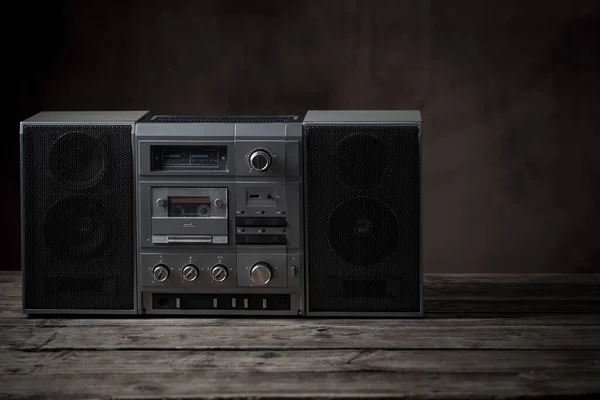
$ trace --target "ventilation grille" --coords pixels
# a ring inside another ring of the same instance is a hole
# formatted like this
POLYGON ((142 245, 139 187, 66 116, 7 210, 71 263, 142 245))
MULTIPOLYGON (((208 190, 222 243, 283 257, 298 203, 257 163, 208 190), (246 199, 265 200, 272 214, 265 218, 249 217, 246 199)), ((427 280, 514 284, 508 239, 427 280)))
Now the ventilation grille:
POLYGON ((133 205, 132 137, 131 126, 73 125, 25 125, 23 129, 22 143, 23 169, 23 229, 24 241, 23 263, 24 309, 67 310, 134 310, 133 205))
POLYGON ((299 122, 299 116, 170 116, 160 115, 151 117, 150 122, 167 123, 282 123, 299 122))
POLYGON ((345 312, 349 313, 380 312, 419 312, 421 301, 420 243, 420 158, 419 127, 415 125, 397 126, 335 126, 306 126, 307 167, 306 174, 307 264, 309 269, 308 296, 310 312, 345 312))

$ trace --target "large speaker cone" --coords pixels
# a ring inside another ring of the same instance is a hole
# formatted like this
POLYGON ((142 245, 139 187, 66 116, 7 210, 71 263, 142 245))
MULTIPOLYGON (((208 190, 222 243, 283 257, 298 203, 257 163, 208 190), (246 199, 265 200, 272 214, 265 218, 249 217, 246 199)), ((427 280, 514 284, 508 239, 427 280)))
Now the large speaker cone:
POLYGON ((105 173, 107 164, 106 154, 106 150, 101 140, 88 134, 76 131, 67 133, 59 137, 53 144, 50 149, 48 158, 49 168, 53 176, 60 182, 75 188, 87 188, 92 186, 101 180, 105 173))
POLYGON ((389 207, 380 201, 367 197, 356 197, 342 202, 335 210, 329 219, 327 229, 329 244, 336 255, 347 263, 357 266, 365 266, 377 264, 388 258, 397 248, 399 236, 399 230, 398 221, 395 215, 389 207))
POLYGON ((91 260, 101 255, 109 249, 112 237, 111 216, 109 212, 99 201, 83 196, 74 196, 59 201, 52 206, 48 212, 44 225, 44 232, 46 244, 55 255, 63 259, 72 261, 91 260))

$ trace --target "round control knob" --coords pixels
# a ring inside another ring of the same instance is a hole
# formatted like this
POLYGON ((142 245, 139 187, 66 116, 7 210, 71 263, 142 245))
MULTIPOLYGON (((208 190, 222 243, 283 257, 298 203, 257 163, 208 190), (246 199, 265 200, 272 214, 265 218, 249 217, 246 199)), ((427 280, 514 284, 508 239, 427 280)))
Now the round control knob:
POLYGON ((213 267, 211 271, 211 275, 213 280, 215 281, 222 282, 228 277, 228 271, 226 267, 224 265, 218 264, 213 267))
POLYGON ((182 276, 184 280, 189 281, 193 281, 197 279, 199 274, 198 268, 194 265, 192 264, 188 264, 183 267, 182 272, 182 276))
POLYGON ((170 274, 169 268, 166 265, 162 264, 158 264, 160 265, 156 265, 153 269, 153 278, 158 281, 163 282, 167 280, 170 274))
POLYGON ((251 279, 254 283, 264 285, 270 282, 272 278, 272 268, 267 263, 263 262, 259 262, 254 264, 250 271, 250 275, 251 279))
POLYGON ((264 171, 268 169, 271 165, 272 161, 271 155, 267 151, 263 150, 257 150, 251 153, 249 160, 250 165, 254 170, 259 171, 264 171))

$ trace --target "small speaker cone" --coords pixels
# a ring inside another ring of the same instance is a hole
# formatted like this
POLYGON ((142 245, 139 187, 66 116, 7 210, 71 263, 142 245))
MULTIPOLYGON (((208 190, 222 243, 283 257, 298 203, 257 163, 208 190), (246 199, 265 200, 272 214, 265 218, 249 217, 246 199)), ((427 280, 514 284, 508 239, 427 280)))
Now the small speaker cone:
POLYGON ((44 233, 47 246, 55 255, 65 260, 77 261, 95 259, 109 249, 112 233, 110 221, 111 216, 107 209, 98 201, 84 196, 74 196, 59 201, 50 208, 44 223, 44 233))
POLYGON ((48 162, 50 171, 56 180, 71 187, 78 188, 88 188, 99 182, 105 174, 107 165, 106 151, 101 140, 88 134, 76 131, 67 133, 59 137, 52 145, 49 152, 48 162))
POLYGON ((338 144, 334 153, 335 173, 336 177, 344 184, 353 189, 363 191, 371 189, 381 184, 383 176, 386 174, 386 168, 388 156, 388 149, 384 142, 380 139, 372 135, 361 133, 356 133, 345 138, 338 144))
POLYGON ((366 197, 356 197, 342 202, 334 211, 329 219, 327 229, 329 244, 338 257, 350 264, 357 266, 365 266, 377 264, 388 258, 397 248, 399 236, 399 224, 395 215, 387 205, 375 199, 366 197))

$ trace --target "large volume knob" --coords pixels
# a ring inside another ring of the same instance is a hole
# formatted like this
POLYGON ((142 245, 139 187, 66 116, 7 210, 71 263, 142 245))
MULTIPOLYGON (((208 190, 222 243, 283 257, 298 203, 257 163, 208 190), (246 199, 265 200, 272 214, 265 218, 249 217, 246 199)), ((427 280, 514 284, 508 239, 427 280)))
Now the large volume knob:
POLYGON ((228 271, 226 267, 223 265, 219 264, 214 266, 211 270, 211 274, 212 278, 214 281, 223 282, 228 276, 228 271))
POLYGON ((167 280, 169 276, 170 272, 168 267, 167 266, 163 264, 159 264, 154 267, 153 272, 153 278, 158 281, 163 282, 167 280))
POLYGON ((182 272, 182 276, 184 280, 189 281, 193 281, 197 279, 199 274, 198 268, 194 265, 192 264, 188 264, 183 267, 182 272))
POLYGON ((250 276, 252 281, 257 284, 264 285, 270 282, 272 278, 272 270, 268 263, 263 262, 259 262, 255 264, 251 269, 250 276))
POLYGON ((259 171, 264 171, 268 169, 271 165, 272 161, 272 157, 267 151, 263 150, 257 150, 252 152, 249 159, 250 165, 254 170, 259 171))

